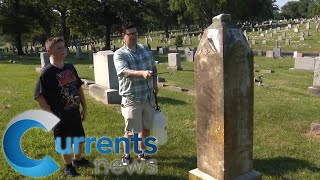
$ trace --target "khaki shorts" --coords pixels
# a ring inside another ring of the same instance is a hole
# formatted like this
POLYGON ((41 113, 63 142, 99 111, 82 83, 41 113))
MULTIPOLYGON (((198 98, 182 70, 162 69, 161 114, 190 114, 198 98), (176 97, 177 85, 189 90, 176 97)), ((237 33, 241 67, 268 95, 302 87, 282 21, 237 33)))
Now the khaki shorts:
POLYGON ((146 103, 139 103, 133 102, 124 97, 122 97, 121 107, 121 111, 125 121, 125 132, 129 135, 133 135, 133 133, 138 133, 142 131, 144 129, 151 129, 153 125, 153 118, 155 110, 152 106, 154 106, 154 102, 151 103, 151 106, 148 100, 146 103))

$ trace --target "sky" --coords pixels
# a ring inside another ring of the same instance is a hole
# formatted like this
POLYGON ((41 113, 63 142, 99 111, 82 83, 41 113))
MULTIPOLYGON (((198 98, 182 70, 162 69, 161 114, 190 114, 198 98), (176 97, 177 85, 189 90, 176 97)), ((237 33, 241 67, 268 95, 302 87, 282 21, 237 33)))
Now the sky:
POLYGON ((289 1, 299 1, 297 0, 276 0, 277 2, 276 3, 279 7, 280 8, 284 5, 289 1))

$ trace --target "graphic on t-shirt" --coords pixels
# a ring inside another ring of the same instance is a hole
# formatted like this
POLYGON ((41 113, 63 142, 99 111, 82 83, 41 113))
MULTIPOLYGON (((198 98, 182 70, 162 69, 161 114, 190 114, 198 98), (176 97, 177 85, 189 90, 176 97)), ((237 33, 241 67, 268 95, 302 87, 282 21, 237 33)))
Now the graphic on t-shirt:
POLYGON ((80 101, 77 88, 76 87, 77 79, 73 72, 70 70, 66 70, 57 75, 57 79, 59 83, 59 87, 61 90, 60 92, 62 97, 62 101, 64 105, 64 110, 69 110, 78 106, 79 106, 80 101))

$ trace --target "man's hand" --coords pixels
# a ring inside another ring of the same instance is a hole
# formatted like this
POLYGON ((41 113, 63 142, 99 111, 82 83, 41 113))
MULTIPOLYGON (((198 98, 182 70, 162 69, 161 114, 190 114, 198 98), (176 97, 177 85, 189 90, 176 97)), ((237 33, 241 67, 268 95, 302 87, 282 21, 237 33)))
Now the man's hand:
POLYGON ((152 71, 140 71, 142 76, 146 79, 148 79, 152 77, 152 71))
POLYGON ((81 112, 81 121, 82 123, 85 119, 87 114, 87 109, 85 108, 83 108, 81 112))

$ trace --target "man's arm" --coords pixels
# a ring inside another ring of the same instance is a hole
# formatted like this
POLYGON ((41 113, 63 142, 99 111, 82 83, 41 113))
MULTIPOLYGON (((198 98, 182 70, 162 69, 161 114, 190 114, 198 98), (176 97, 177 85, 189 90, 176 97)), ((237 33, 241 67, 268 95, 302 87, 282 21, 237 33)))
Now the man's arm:
POLYGON ((81 120, 84 121, 86 117, 87 111, 86 101, 85 98, 84 93, 82 87, 80 87, 79 90, 80 102, 82 107, 81 116, 81 120))
POLYGON ((142 77, 146 79, 150 78, 152 77, 152 73, 154 72, 146 70, 141 70, 139 71, 137 70, 125 69, 120 73, 124 75, 124 77, 129 77, 127 78, 136 77, 142 77))
POLYGON ((38 103, 41 109, 46 111, 52 113, 51 109, 43 95, 39 95, 36 99, 36 100, 38 103))

